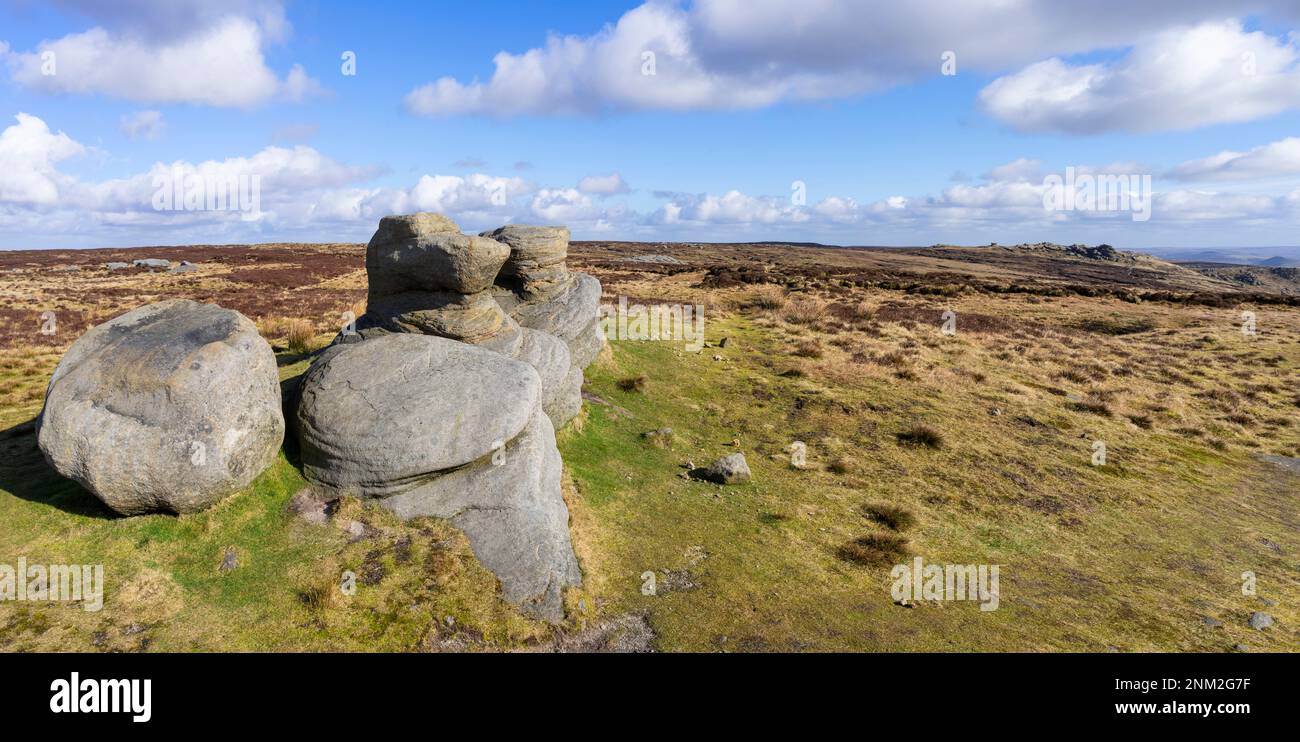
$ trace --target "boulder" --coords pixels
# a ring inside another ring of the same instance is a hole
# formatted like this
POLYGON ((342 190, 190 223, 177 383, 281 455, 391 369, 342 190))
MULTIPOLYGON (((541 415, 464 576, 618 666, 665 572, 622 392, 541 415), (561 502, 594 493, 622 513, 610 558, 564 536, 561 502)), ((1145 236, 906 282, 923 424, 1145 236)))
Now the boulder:
POLYGON ((408 215, 383 217, 367 247, 366 264, 370 300, 412 291, 423 292, 447 291, 462 294, 472 294, 489 289, 510 253, 509 248, 493 240, 461 234, 454 222, 443 216, 427 212, 408 215))
POLYGON ((721 458, 709 465, 691 472, 692 477, 712 482, 718 484, 735 484, 749 481, 751 474, 743 453, 737 452, 721 458))
POLYGON ((580 412, 582 402, 581 391, 583 380, 582 371, 573 366, 568 348, 564 342, 555 337, 537 330, 519 327, 513 320, 507 320, 514 329, 483 343, 482 347, 489 348, 509 357, 527 363, 537 371, 541 381, 542 397, 542 407, 556 428, 561 427, 580 412))
POLYGON ((568 512, 560 490, 562 463, 554 438, 554 430, 547 416, 537 411, 523 432, 495 455, 379 501, 402 518, 429 516, 445 518, 465 533, 478 560, 501 580, 503 598, 520 606, 525 613, 553 622, 563 619, 563 588, 581 584, 581 575, 569 537, 568 512))
POLYGON ((555 226, 507 225, 496 229, 484 232, 479 235, 509 246, 510 255, 496 278, 496 282, 513 290, 526 301, 544 301, 568 286, 570 275, 565 263, 570 235, 568 228, 555 226))
POLYGON ((323 352, 304 376, 295 420, 300 438, 304 473, 310 481, 337 491, 371 497, 402 517, 433 516, 447 519, 465 532, 479 560, 501 580, 503 596, 531 614, 551 621, 562 618, 562 589, 581 580, 568 535, 568 514, 560 489, 561 464, 552 425, 543 408, 542 380, 533 366, 488 349, 430 335, 380 332, 361 341, 335 345, 323 352))
POLYGON ((366 314, 356 322, 359 336, 339 340, 350 342, 387 333, 416 333, 444 337, 486 347, 533 366, 541 377, 543 406, 555 426, 562 425, 578 414, 581 406, 581 373, 572 373, 575 367, 566 344, 534 329, 524 329, 506 314, 489 289, 509 257, 517 266, 559 266, 562 271, 569 235, 565 228, 505 227, 492 232, 514 241, 510 246, 486 237, 462 236, 454 222, 439 215, 426 213, 383 218, 366 252, 370 290, 366 314), (517 251, 522 257, 515 261, 512 251, 517 251))
POLYGON ((508 330, 511 322, 489 292, 468 293, 411 291, 387 296, 372 296, 367 305, 367 313, 356 323, 359 330, 380 327, 391 332, 402 332, 435 335, 476 344, 485 342, 508 330))
POLYGON ((183 513, 199 511, 244 488, 275 459, 283 439, 284 427, 276 358, 251 321, 233 310, 186 300, 170 300, 140 307, 89 330, 70 347, 53 373, 38 424, 38 442, 48 462, 63 475, 76 481, 114 510, 127 515, 156 511, 183 513))
POLYGON ((170 267, 171 263, 169 260, 163 259, 158 259, 148 258, 146 259, 136 259, 132 261, 134 267, 156 268, 166 268, 170 267))
POLYGON ((572 363, 578 368, 585 369, 603 349, 606 341, 598 317, 601 288, 598 280, 588 274, 574 273, 564 288, 543 301, 525 301, 519 294, 505 287, 499 287, 496 293, 497 301, 509 316, 525 327, 542 331, 560 338, 569 346, 572 363))
POLYGON ((1260 612, 1253 612, 1249 618, 1248 623, 1251 629, 1262 630, 1272 627, 1274 624, 1274 620, 1272 616, 1266 613, 1260 612))
POLYGON ((488 455, 521 432, 541 400, 541 379, 532 367, 494 352, 439 337, 405 333, 393 333, 327 348, 313 363, 300 384, 296 418, 304 476, 309 480, 344 492, 367 496, 386 496, 436 472, 461 466, 488 455))

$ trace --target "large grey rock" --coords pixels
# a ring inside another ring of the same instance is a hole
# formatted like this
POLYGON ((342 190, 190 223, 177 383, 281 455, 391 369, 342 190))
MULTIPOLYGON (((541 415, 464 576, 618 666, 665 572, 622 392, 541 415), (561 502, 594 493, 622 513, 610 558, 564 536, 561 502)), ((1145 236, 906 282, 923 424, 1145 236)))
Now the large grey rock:
POLYGON ((560 338, 569 346, 572 364, 578 368, 586 368, 602 350, 606 341, 600 327, 598 315, 601 292, 600 282, 588 274, 576 273, 571 275, 569 283, 560 291, 545 301, 525 301, 518 293, 501 286, 496 293, 496 299, 505 311, 523 326, 542 331, 560 338))
MULTIPOLYGON (((562 617, 562 589, 581 580, 568 535, 567 512, 560 489, 561 464, 552 425, 542 407, 542 382, 534 367, 496 351, 430 335, 392 332, 330 347, 314 362, 304 378, 295 418, 301 444, 304 473, 310 481, 338 491, 373 497, 402 517, 431 516, 446 518, 465 532, 479 560, 501 579, 503 596, 534 615, 554 621, 562 617)), ((552 363, 568 363, 562 355, 552 363)))
POLYGON ((373 298, 369 301, 365 315, 358 321, 357 328, 363 330, 373 326, 381 327, 389 331, 436 335, 475 344, 483 343, 509 330, 513 324, 489 292, 462 294, 451 292, 434 292, 413 291, 373 298))
POLYGON ((567 286, 570 276, 565 262, 570 235, 568 228, 557 226, 508 225, 480 234, 510 247, 510 256, 496 278, 498 284, 509 287, 527 301, 542 301, 550 298, 567 286))
POLYGON ((478 560, 500 579, 503 596, 531 615, 551 621, 563 619, 563 588, 581 584, 581 576, 569 537, 568 512, 560 490, 562 463, 554 438, 554 430, 547 416, 537 411, 523 432, 499 453, 379 501, 401 517, 433 516, 447 519, 466 534, 478 560))
POLYGON ((516 330, 502 334, 486 342, 482 346, 527 363, 537 371, 541 381, 543 409, 557 429, 561 427, 580 412, 582 402, 581 398, 582 372, 572 365, 568 347, 560 339, 537 330, 519 327, 513 320, 507 320, 516 330))
POLYGON ((347 492, 370 496, 390 495, 436 472, 465 465, 488 454, 520 433, 541 401, 541 379, 532 367, 489 350, 435 336, 395 333, 327 348, 312 365, 301 382, 296 417, 304 474, 309 480, 347 492))
POLYGON ((490 288, 511 251, 508 247, 488 238, 464 235, 450 219, 430 212, 408 215, 383 217, 367 248, 366 261, 370 300, 411 291, 435 292, 448 291, 463 294, 473 294, 490 288))
POLYGON ((95 327, 74 342, 53 372, 39 422, 39 445, 53 468, 79 483, 119 513, 128 515, 154 511, 197 512, 244 488, 276 458, 284 433, 276 360, 270 347, 247 318, 235 311, 185 300, 171 300, 143 306, 95 327))

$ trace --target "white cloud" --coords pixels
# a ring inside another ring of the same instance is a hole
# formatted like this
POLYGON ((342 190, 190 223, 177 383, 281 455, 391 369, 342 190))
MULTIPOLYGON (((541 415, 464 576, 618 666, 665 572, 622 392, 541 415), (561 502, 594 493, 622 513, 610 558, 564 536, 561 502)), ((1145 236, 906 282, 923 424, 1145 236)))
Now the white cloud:
POLYGON ((1051 56, 1126 46, 1150 34, 1176 25, 1218 20, 1235 13, 1295 13, 1286 0, 1147 2, 1137 7, 1129 0, 1097 0, 1084 4, 1037 0, 985 0, 952 4, 951 0, 913 0, 903 3, 874 0, 698 0, 686 7, 664 0, 652 0, 625 13, 617 21, 588 36, 550 36, 544 45, 517 53, 502 50, 493 59, 494 69, 487 81, 462 82, 447 76, 413 89, 405 98, 406 109, 419 115, 542 115, 652 109, 675 110, 757 108, 784 101, 828 99, 856 95, 939 74, 942 53, 954 51, 959 70, 996 72, 1051 56))
POLYGON ((994 168, 985 176, 985 180, 996 181, 1018 181, 1041 180, 1042 176, 1041 161, 1027 158, 1020 158, 1016 160, 994 168))
POLYGON ((64 160, 84 154, 87 149, 63 133, 52 134, 43 120, 24 113, 17 113, 17 123, 6 128, 0 135, 0 203, 32 205, 47 205, 57 203, 62 186, 71 179, 57 171, 56 164, 64 160))
POLYGON ((281 11, 271 4, 243 3, 266 6, 256 18, 201 10, 201 3, 176 3, 175 12, 166 11, 174 4, 136 0, 127 4, 160 12, 158 23, 142 25, 132 14, 99 12, 115 25, 111 28, 100 26, 41 43, 32 52, 0 51, 12 79, 22 87, 47 93, 100 94, 140 102, 185 103, 244 108, 262 104, 277 96, 295 102, 322 91, 319 82, 309 77, 300 65, 295 65, 282 82, 266 65, 262 47, 288 30, 281 11))
POLYGON ((1206 125, 1254 120, 1300 106, 1300 47, 1295 39, 1282 40, 1261 32, 1246 32, 1239 21, 1228 20, 1163 31, 1140 41, 1125 57, 1111 64, 1072 65, 1058 58, 1035 63, 1018 72, 992 81, 979 95, 980 104, 990 115, 1019 130, 1088 133, 1114 130, 1147 131, 1187 129, 1206 125))
POLYGON ((123 134, 133 140, 142 139, 155 140, 160 136, 165 126, 161 112, 154 110, 147 110, 121 116, 119 127, 123 134))
POLYGON ((1300 175, 1300 137, 1291 137, 1253 148, 1247 152, 1225 151, 1209 157, 1185 162, 1169 171, 1168 177, 1180 180, 1210 181, 1217 180, 1247 180, 1300 175))
MULTIPOLYGON (((425 174, 404 185, 371 186, 381 169, 343 164, 310 147, 268 147, 247 157, 162 163, 127 177, 95 181, 59 172, 60 164, 91 151, 34 116, 19 114, 15 123, 0 132, 0 240, 27 247, 36 239, 96 245, 267 241, 293 239, 364 240, 382 215, 428 210, 449 214, 470 232, 507 223, 560 223, 580 234, 626 238, 736 241, 790 239, 859 244, 911 243, 922 235, 967 244, 1013 240, 1104 241, 1123 245, 1120 234, 1187 234, 1189 226, 1232 230, 1244 225, 1291 234, 1300 223, 1300 189, 1283 194, 1229 193, 1193 188, 1156 193, 1151 221, 1136 227, 1126 212, 1048 212, 1042 204, 1046 186, 1029 175, 1038 162, 1024 158, 992 168, 981 181, 952 184, 937 194, 893 195, 866 202, 847 195, 832 195, 807 206, 793 204, 789 196, 752 195, 735 189, 718 194, 655 192, 662 205, 650 212, 639 212, 614 196, 597 197, 574 187, 540 186, 519 178, 477 173, 466 175, 425 174), (152 207, 158 181, 178 176, 215 181, 260 175, 261 212, 255 220, 235 211, 157 211, 152 207)), ((1097 167, 1077 166, 1078 173, 1120 172, 1131 164, 1119 163, 1097 167)))
POLYGON ((572 188, 562 189, 541 189, 535 194, 530 205, 531 213, 544 222, 565 224, 577 221, 595 221, 600 215, 589 197, 572 188))
POLYGON ((590 175, 583 178, 579 181, 578 190, 583 193, 604 196, 630 193, 630 189, 618 171, 607 175, 590 175))

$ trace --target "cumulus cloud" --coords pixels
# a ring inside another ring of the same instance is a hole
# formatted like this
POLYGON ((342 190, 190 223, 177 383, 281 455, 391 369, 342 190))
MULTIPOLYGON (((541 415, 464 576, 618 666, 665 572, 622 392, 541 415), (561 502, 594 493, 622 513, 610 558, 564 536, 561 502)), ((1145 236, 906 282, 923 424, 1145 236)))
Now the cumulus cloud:
POLYGON ((145 139, 149 140, 156 139, 160 136, 165 126, 161 112, 154 110, 149 110, 121 116, 119 127, 123 134, 132 140, 145 139))
POLYGON ((579 180, 578 189, 582 193, 605 196, 629 193, 630 189, 618 171, 607 175, 589 175, 579 180))
POLYGON ((1229 19, 1164 31, 1142 40, 1115 63, 1071 64, 1058 58, 1041 61, 990 83, 978 96, 984 111, 1018 130, 1085 134, 1111 130, 1146 131, 1185 129, 1208 125, 1254 120, 1300 106, 1300 46, 1295 38, 1289 40, 1244 30, 1240 21, 1229 19))
MULTIPOLYGON (((626 239, 746 240, 808 239, 845 244, 905 244, 922 236, 961 242, 1031 240, 1085 241, 1085 234, 1118 245, 1117 228, 1136 235, 1129 212, 1048 211, 1044 207, 1045 181, 1032 175, 1040 164, 1026 157, 991 168, 982 180, 952 184, 935 194, 894 194, 867 201, 839 193, 807 205, 795 204, 788 194, 774 197, 732 189, 721 193, 654 192, 659 206, 640 212, 619 198, 573 187, 541 185, 517 177, 477 173, 464 175, 426 174, 400 185, 369 185, 385 173, 380 168, 343 164, 309 146, 267 147, 249 156, 197 162, 160 162, 131 176, 94 181, 59 171, 60 165, 91 150, 33 116, 21 114, 0 135, 0 238, 9 241, 75 234, 87 244, 121 243, 127 234, 134 243, 187 242, 241 242, 291 238, 364 240, 382 215, 426 211, 446 213, 471 232, 506 223, 555 223, 569 225, 576 234, 613 235, 626 239), (160 183, 233 181, 258 176, 261 202, 259 212, 154 209, 160 183)), ((1185 233, 1188 225, 1273 226, 1291 233, 1300 221, 1300 189, 1282 194, 1225 193, 1207 189, 1181 189, 1155 193, 1151 220, 1140 229, 1185 233)), ((1233 153, 1238 157, 1205 158, 1231 170, 1234 160, 1268 162, 1269 154, 1233 153)), ((1076 168, 1079 173, 1123 172, 1128 163, 1076 168)))
POLYGON ((1019 159, 991 169, 989 173, 985 175, 985 179, 992 181, 1017 181, 1038 180, 1042 178, 1041 161, 1027 158, 1019 158, 1019 159))
POLYGON ((43 120, 24 113, 17 113, 17 123, 0 132, 0 202, 29 205, 49 205, 57 202, 61 187, 71 179, 57 171, 58 162, 84 154, 87 149, 62 132, 52 133, 43 120))
POLYGON ((1300 175, 1300 137, 1290 137, 1278 141, 1256 147, 1244 152, 1226 150, 1210 157, 1188 161, 1170 170, 1167 176, 1179 180, 1189 181, 1248 180, 1300 175))
POLYGON ((13 81, 22 87, 47 93, 100 94, 139 102, 201 104, 224 107, 248 108, 276 98, 297 101, 322 92, 321 85, 296 64, 282 81, 265 63, 264 47, 289 31, 280 6, 274 3, 244 2, 220 9, 209 3, 132 0, 107 6, 75 1, 72 6, 105 23, 88 30, 41 42, 34 51, 19 52, 0 44, 0 55, 13 81))
POLYGON ((831 99, 869 92, 939 73, 943 52, 954 51, 959 69, 994 72, 1056 56, 1125 46, 1168 27, 1222 19, 1230 14, 1269 13, 1283 17, 1295 11, 1285 0, 1241 0, 1227 3, 1210 0, 1154 1, 1135 6, 1126 0, 1097 0, 1082 5, 1036 0, 952 3, 947 0, 914 0, 904 3, 875 0, 697 0, 688 6, 664 0, 650 0, 591 35, 550 36, 543 45, 517 53, 502 50, 493 59, 494 70, 486 81, 463 82, 447 76, 410 90, 404 101, 408 111, 422 115, 488 114, 498 116, 588 113, 616 110, 752 109, 786 101, 831 99))

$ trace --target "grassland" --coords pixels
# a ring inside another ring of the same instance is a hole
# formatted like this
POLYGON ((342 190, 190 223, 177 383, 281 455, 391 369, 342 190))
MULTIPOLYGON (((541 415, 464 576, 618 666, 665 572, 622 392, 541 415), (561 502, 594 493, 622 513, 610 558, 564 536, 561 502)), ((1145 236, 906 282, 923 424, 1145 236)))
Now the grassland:
MULTIPOLYGON (((1300 309, 1282 306, 1209 306, 1048 293, 1002 294, 957 287, 944 296, 825 280, 711 286, 696 265, 672 272, 602 267, 592 260, 608 294, 707 305, 709 347, 692 354, 681 343, 617 341, 588 373, 585 414, 559 436, 574 540, 584 571, 584 586, 567 597, 570 618, 557 629, 521 618, 495 595, 494 579, 473 558, 462 536, 435 519, 401 524, 373 506, 346 500, 329 524, 308 524, 285 509, 303 485, 292 449, 249 490, 200 515, 117 518, 45 466, 27 421, 38 412, 46 378, 70 337, 12 339, 0 351, 0 561, 104 563, 109 577, 104 609, 96 614, 72 605, 0 603, 0 650, 364 650, 393 651, 601 649, 610 646, 698 651, 1233 651, 1300 650, 1300 489, 1297 478, 1260 455, 1300 456, 1300 309), (1000 606, 987 612, 970 602, 896 604, 890 594, 890 562, 853 557, 863 539, 938 563, 1001 565, 1000 606), (724 487, 686 479, 686 469, 739 449, 754 472, 750 483, 724 487), (1277 620, 1269 630, 1253 631, 1245 621, 1261 609, 1277 620), (807 444, 807 463, 796 468, 789 455, 794 440, 807 444), (1240 332, 1242 310, 1255 311, 1257 335, 1240 332), (358 576, 355 595, 339 587, 344 570, 358 576), (1257 595, 1243 594, 1242 572, 1254 573, 1257 595), (1092 462, 1097 440, 1106 444, 1106 464, 1092 462), (941 331, 947 310, 955 312, 955 334, 941 331)), ((291 319, 306 319, 321 331, 305 345, 324 343, 333 316, 357 302, 354 286, 325 303, 294 303, 293 294, 352 280, 346 264, 252 315, 279 349, 286 381, 307 365, 290 343, 291 319)), ((218 274, 194 277, 139 276, 171 293, 233 291, 218 274)), ((9 309, 32 317, 48 298, 24 299, 13 285, 9 309)))

